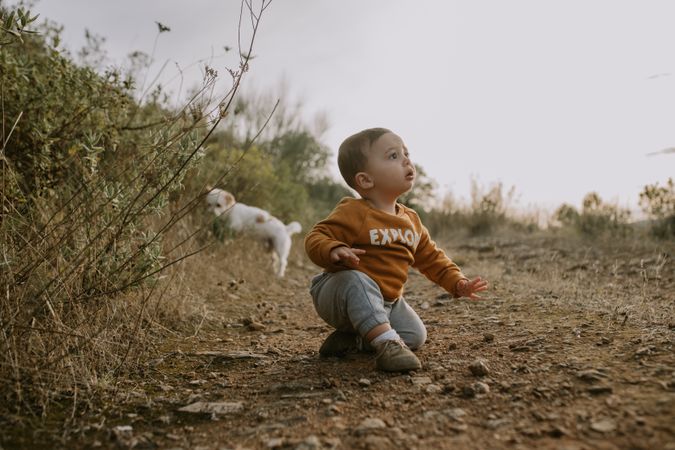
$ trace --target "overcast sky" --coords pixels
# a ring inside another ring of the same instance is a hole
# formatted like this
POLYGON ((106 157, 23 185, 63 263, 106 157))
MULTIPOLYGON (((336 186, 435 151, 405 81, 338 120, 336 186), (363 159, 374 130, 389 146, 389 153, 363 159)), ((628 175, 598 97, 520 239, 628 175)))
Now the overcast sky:
MULTIPOLYGON (((323 140, 335 151, 345 137, 364 128, 383 126, 396 131, 408 145, 412 156, 438 184, 440 191, 467 198, 472 175, 485 184, 500 181, 516 188, 522 207, 536 204, 550 209, 565 201, 578 206, 585 193, 596 190, 604 199, 635 207, 642 186, 675 176, 675 154, 646 155, 675 145, 675 2, 668 0, 560 0, 556 1, 520 0, 408 1, 399 0, 273 0, 261 23, 247 82, 258 89, 274 89, 284 78, 290 88, 289 100, 303 99, 308 118, 325 111, 331 125, 323 140)), ((155 71, 168 59, 167 70, 177 74, 176 63, 183 68, 186 81, 202 79, 199 65, 186 69, 199 58, 223 54, 223 45, 235 46, 239 3, 235 0, 39 0, 33 11, 64 25, 64 44, 74 52, 83 45, 85 27, 107 39, 105 47, 112 62, 123 65, 126 55, 135 50, 151 53, 159 21, 172 29, 157 41, 155 71)), ((213 59, 212 65, 223 73, 226 66, 235 67, 233 56, 213 59)))

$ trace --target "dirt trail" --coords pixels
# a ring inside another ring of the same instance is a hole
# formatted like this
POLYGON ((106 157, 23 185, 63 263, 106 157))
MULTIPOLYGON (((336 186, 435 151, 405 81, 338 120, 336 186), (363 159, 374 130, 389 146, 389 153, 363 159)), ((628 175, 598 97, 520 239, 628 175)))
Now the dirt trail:
POLYGON ((675 368, 674 343, 675 268, 673 248, 635 247, 602 251, 581 245, 532 238, 526 241, 497 241, 445 246, 469 275, 487 275, 493 286, 484 302, 456 301, 417 273, 411 273, 406 296, 428 327, 429 342, 418 352, 424 369, 407 375, 375 372, 372 354, 352 354, 344 359, 318 358, 318 348, 330 329, 315 315, 306 287, 316 269, 297 251, 287 277, 280 282, 260 271, 243 276, 245 267, 262 255, 246 255, 241 271, 203 273, 200 287, 220 325, 203 327, 195 338, 173 342, 140 380, 135 380, 104 428, 89 439, 88 444, 105 447, 217 449, 257 448, 426 449, 549 448, 554 449, 675 449, 675 368), (177 410, 197 402, 210 402, 216 413, 190 413, 177 410))

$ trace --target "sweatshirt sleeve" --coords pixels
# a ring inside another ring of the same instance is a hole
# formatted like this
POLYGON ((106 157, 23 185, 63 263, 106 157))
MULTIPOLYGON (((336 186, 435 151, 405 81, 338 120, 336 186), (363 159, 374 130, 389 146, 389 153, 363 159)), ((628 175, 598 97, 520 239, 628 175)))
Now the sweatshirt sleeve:
POLYGON ((435 242, 431 240, 428 230, 421 224, 422 231, 419 242, 414 255, 415 261, 413 265, 416 268, 426 277, 443 288, 455 297, 458 297, 455 288, 458 281, 467 278, 456 264, 440 249, 436 246, 435 242))
POLYGON ((305 249, 308 256, 315 264, 329 271, 341 269, 345 267, 330 262, 330 252, 335 248, 342 246, 351 247, 361 228, 364 220, 363 210, 355 206, 353 199, 344 198, 336 207, 327 218, 315 224, 305 238, 305 249))

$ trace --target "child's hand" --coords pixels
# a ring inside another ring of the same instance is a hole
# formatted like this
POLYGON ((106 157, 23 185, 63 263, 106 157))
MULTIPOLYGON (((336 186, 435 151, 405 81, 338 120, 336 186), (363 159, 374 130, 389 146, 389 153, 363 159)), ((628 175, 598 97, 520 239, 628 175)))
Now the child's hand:
POLYGON ((356 266, 359 264, 360 260, 357 255, 360 255, 366 253, 366 251, 362 249, 357 249, 341 246, 333 249, 330 253, 330 261, 336 264, 341 264, 349 266, 356 266))
POLYGON ((467 297, 477 301, 482 298, 475 294, 478 292, 484 291, 488 289, 488 282, 480 277, 477 277, 472 280, 462 280, 458 281, 455 288, 456 294, 460 297, 467 297))

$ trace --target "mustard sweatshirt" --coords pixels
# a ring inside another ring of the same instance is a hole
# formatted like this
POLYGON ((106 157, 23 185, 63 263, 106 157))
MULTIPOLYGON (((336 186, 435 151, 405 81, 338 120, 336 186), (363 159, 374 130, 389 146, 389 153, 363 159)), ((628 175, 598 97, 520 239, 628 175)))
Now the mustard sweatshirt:
POLYGON ((359 255, 360 263, 355 268, 371 277, 379 286, 385 300, 393 301, 403 294, 403 286, 407 280, 409 266, 413 266, 429 279, 456 296, 455 287, 459 280, 466 279, 459 267, 448 258, 443 251, 437 248, 414 210, 397 203, 397 215, 392 215, 372 207, 365 199, 343 198, 329 216, 315 225, 305 238, 305 249, 311 260, 327 272, 335 272, 351 268, 344 265, 335 264, 330 261, 330 253, 334 248, 342 246, 366 250, 365 254, 359 255))

